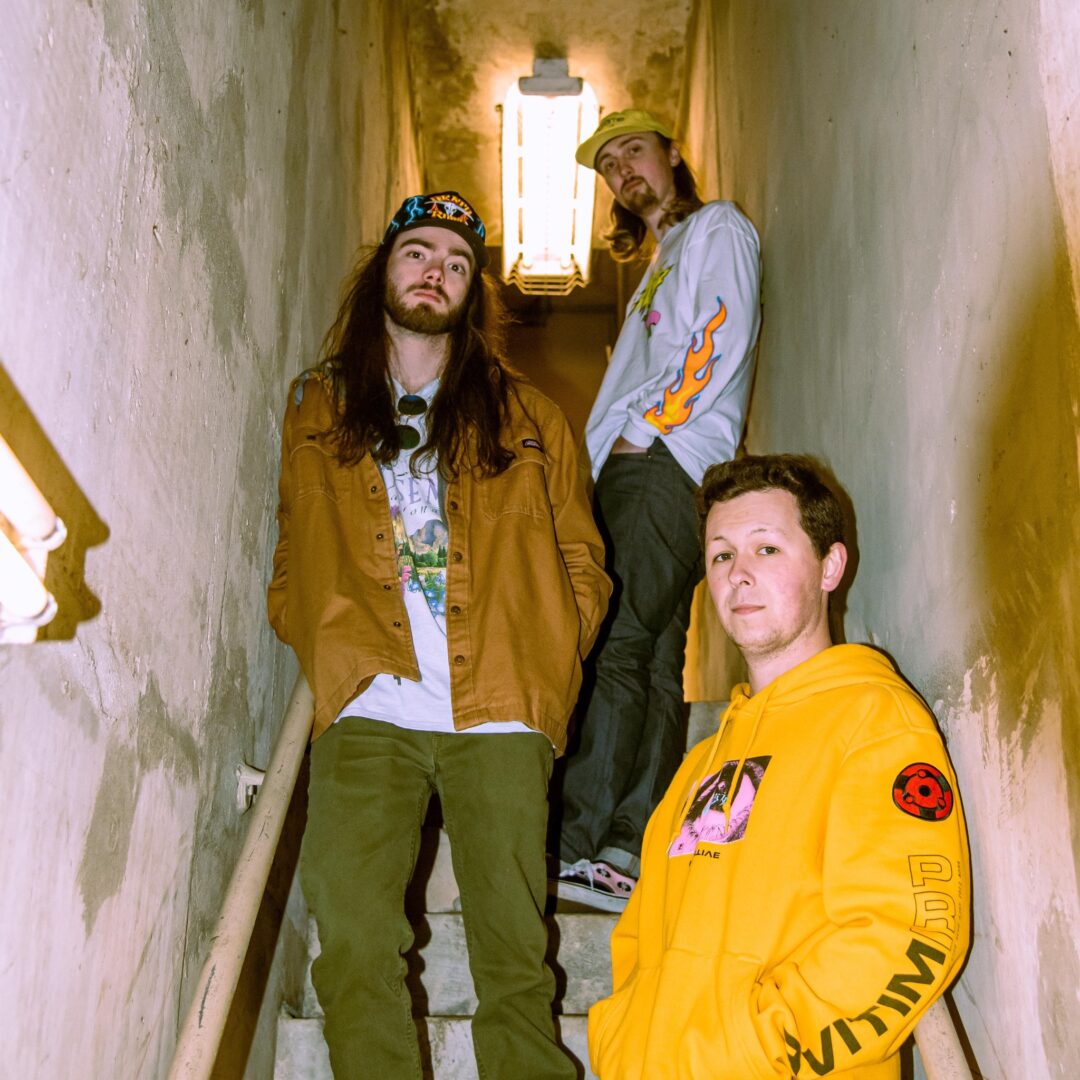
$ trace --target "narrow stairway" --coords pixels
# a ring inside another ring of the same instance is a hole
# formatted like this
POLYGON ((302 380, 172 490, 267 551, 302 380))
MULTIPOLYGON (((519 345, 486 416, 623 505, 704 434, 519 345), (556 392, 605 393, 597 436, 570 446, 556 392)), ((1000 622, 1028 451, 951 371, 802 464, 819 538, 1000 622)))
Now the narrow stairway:
MULTIPOLYGON (((422 1038, 427 1037, 434 1080, 477 1080, 469 1019, 477 1005, 468 963, 457 884, 453 876, 448 839, 443 829, 427 828, 409 903, 417 941, 409 955, 409 981, 422 1038)), ((618 916, 561 903, 549 919, 549 961, 557 977, 556 1024, 562 1043, 581 1065, 583 1080, 596 1080, 588 1067, 586 1028, 588 1007, 611 991, 609 938, 618 916)), ((283 1012, 278 1023, 275 1080, 333 1080, 322 1030, 322 1011, 310 979, 310 961, 298 1016, 283 1012)), ((696 703, 691 707, 687 745, 691 746, 716 729, 721 705, 717 703, 696 703)), ((309 961, 319 954, 319 945, 314 919, 309 921, 309 961)))

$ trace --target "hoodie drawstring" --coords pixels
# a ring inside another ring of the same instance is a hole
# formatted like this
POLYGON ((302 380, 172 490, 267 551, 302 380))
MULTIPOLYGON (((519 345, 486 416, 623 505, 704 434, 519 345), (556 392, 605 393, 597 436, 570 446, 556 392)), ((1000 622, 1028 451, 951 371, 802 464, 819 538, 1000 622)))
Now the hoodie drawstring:
POLYGON ((744 744, 743 749, 730 785, 724 805, 725 831, 730 827, 731 808, 736 796, 749 752, 755 738, 770 697, 772 692, 772 685, 763 692, 762 700, 756 709, 749 737, 744 744))
MULTIPOLYGON (((685 801, 675 821, 675 836, 680 830, 699 790, 701 781, 708 776, 719 749, 722 738, 737 706, 750 701, 741 686, 736 688, 731 701, 722 716, 716 733, 712 739, 708 756, 695 781, 690 785, 685 801)), ((754 715, 749 737, 745 742, 724 802, 725 830, 730 827, 731 810, 750 750, 752 746, 773 689, 772 684, 761 693, 760 701, 754 702, 754 715)))
POLYGON ((734 710, 739 700, 739 694, 733 694, 732 699, 721 717, 717 731, 711 740, 710 751, 703 770, 699 775, 699 779, 690 785, 686 799, 675 821, 676 835, 677 835, 698 791, 700 778, 709 775, 709 770, 719 749, 720 742, 734 710))

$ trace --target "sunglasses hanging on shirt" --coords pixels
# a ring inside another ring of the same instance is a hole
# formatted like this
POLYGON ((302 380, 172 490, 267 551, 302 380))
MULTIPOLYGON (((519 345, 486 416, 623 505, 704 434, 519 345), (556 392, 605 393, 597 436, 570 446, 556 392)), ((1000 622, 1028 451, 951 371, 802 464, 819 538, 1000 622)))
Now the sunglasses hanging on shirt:
MULTIPOLYGON (((428 410, 428 402, 422 396, 413 394, 404 394, 397 402, 397 412, 399 417, 407 416, 412 417, 421 416, 428 410)), ((400 423, 396 425, 402 449, 410 450, 416 448, 420 442, 420 434, 417 429, 407 424, 400 423)))

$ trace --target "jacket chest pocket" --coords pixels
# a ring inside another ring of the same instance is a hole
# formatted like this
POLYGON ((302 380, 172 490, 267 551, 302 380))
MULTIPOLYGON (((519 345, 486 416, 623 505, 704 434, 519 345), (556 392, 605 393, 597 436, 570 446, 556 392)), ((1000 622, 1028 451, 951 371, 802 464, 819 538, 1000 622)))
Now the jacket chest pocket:
POLYGON ((327 432, 312 428, 298 430, 289 460, 294 499, 321 494, 336 500, 340 499, 350 488, 352 470, 341 466, 336 457, 333 441, 327 432))
POLYGON ((551 516, 550 503, 547 495, 545 465, 543 455, 537 452, 528 456, 519 455, 513 463, 499 476, 482 478, 476 484, 477 503, 482 514, 490 521, 506 515, 513 514, 542 518, 551 516))

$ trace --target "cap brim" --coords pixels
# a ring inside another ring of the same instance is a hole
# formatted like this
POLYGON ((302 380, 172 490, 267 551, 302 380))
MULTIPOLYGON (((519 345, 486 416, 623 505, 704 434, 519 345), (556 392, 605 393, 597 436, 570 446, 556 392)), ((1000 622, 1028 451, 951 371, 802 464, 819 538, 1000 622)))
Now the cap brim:
POLYGON ((391 244, 396 237, 418 228, 425 227, 433 227, 442 228, 452 231, 466 241, 473 255, 477 269, 485 269, 491 260, 486 246, 478 235, 466 226, 444 219, 424 218, 398 228, 390 239, 391 244))
POLYGON ((654 132, 668 139, 674 138, 671 131, 658 122, 648 126, 636 121, 628 121, 625 126, 616 124, 597 132, 579 146, 575 154, 576 161, 581 165, 594 170, 597 156, 604 145, 613 139, 624 135, 654 132))

